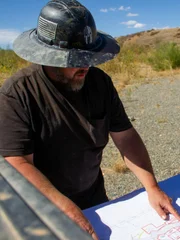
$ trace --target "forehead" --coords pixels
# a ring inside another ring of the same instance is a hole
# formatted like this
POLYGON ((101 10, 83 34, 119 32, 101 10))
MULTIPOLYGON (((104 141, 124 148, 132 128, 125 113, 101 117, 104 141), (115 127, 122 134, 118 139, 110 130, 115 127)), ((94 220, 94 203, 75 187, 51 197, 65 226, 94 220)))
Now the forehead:
POLYGON ((63 72, 70 73, 75 72, 82 69, 88 69, 86 68, 61 68, 59 69, 63 72))
POLYGON ((60 71, 68 73, 74 72, 80 69, 81 68, 60 68, 60 71))

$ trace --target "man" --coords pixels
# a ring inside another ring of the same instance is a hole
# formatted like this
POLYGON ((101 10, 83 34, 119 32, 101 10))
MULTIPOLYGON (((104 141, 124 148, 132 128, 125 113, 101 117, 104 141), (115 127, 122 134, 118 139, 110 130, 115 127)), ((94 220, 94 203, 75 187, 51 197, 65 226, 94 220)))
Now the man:
POLYGON ((0 91, 0 154, 59 208, 73 220, 96 239, 98 239, 92 227, 80 209, 87 208, 108 201, 104 187, 103 179, 100 167, 102 152, 108 141, 109 133, 124 159, 127 165, 139 179, 147 190, 150 203, 162 218, 166 220, 166 214, 171 213, 180 220, 179 215, 172 206, 169 197, 160 190, 154 176, 148 153, 140 137, 129 121, 118 95, 109 76, 99 69, 92 66, 105 62, 113 58, 120 50, 119 46, 111 36, 97 31, 93 17, 87 9, 76 1, 66 0, 51 0, 42 10, 39 16, 37 28, 24 33, 17 38, 14 44, 14 49, 17 54, 28 61, 35 63, 29 67, 20 71, 5 82, 0 91))

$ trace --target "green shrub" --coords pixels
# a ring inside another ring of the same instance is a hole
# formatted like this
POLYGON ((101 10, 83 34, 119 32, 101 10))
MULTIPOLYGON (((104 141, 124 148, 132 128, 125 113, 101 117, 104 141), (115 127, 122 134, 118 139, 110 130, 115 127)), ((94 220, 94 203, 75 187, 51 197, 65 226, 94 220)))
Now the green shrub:
POLYGON ((3 73, 12 73, 18 69, 20 61, 23 62, 20 59, 12 50, 8 49, 9 50, 0 49, 0 72, 3 73))
POLYGON ((8 49, 0 49, 0 86, 1 86, 5 79, 9 77, 19 69, 24 67, 28 65, 29 63, 17 56, 13 51, 14 50, 8 49))
POLYGON ((180 47, 175 43, 165 43, 156 47, 154 51, 152 51, 151 55, 148 59, 149 62, 155 70, 159 71, 163 70, 175 69, 179 67, 180 67, 180 47))
POLYGON ((119 54, 114 59, 99 66, 102 69, 106 72, 111 76, 120 74, 124 74, 128 76, 129 79, 131 79, 135 77, 139 77, 138 75, 138 71, 137 64, 142 62, 144 63, 147 57, 146 52, 147 54, 147 47, 133 44, 128 45, 128 44, 124 45, 123 45, 119 54))

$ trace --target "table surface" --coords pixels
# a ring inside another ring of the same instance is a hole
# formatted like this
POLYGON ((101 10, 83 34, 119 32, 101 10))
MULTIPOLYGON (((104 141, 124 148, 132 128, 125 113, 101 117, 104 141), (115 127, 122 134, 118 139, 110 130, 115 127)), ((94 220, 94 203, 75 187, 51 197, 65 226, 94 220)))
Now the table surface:
MULTIPOLYGON (((138 239, 153 240, 176 240, 180 239, 180 222, 172 216, 169 216, 169 220, 165 221, 160 218, 154 210, 149 204, 147 195, 143 187, 142 188, 119 198, 97 206, 84 210, 84 213, 90 221, 94 228, 100 240, 134 240, 138 239)), ((175 176, 158 183, 163 191, 167 193, 173 200, 173 205, 180 214, 180 174, 175 176)))

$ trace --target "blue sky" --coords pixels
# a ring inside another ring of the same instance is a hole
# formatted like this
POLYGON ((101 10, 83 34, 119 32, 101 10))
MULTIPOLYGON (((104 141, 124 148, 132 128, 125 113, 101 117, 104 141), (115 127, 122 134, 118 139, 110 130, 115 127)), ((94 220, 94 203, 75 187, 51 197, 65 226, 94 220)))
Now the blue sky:
MULTIPOLYGON (((158 29, 178 27, 180 26, 180 0, 132 0, 84 0, 79 1, 88 8, 93 15, 96 22, 97 29, 108 33, 114 37, 123 36, 129 34, 154 28, 160 28, 158 29)), ((35 28, 37 24, 37 19, 41 9, 49 0, 6 0, 1 2, 0 7, 0 46, 5 47, 12 44, 13 40, 22 32, 32 28, 35 28)))

